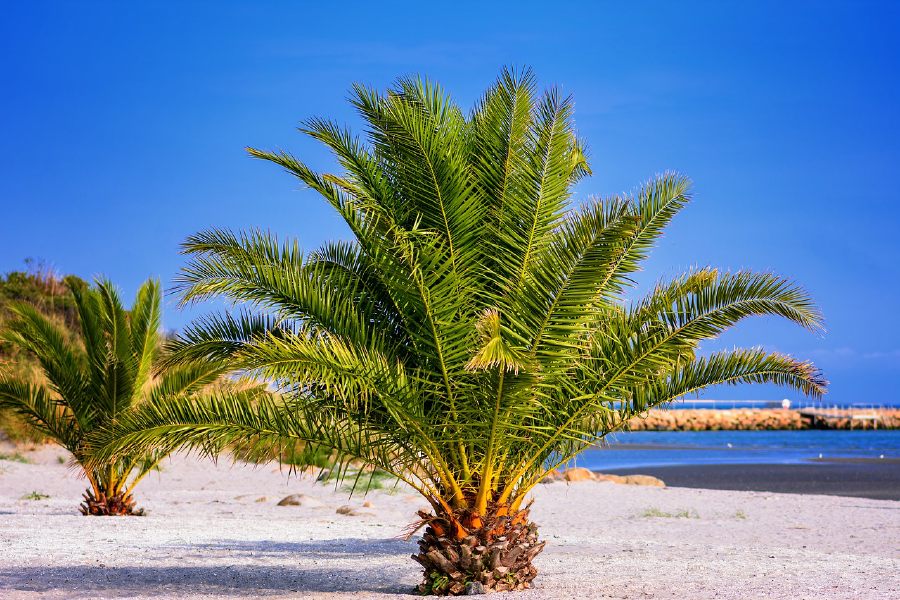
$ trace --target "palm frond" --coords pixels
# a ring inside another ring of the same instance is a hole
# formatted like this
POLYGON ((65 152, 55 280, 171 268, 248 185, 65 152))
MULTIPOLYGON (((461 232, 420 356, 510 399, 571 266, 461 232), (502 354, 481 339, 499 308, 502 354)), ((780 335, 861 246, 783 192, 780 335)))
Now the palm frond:
POLYGON ((138 450, 192 448, 211 455, 236 443, 257 448, 302 442, 360 458, 411 481, 441 510, 483 511, 506 503, 513 509, 547 469, 650 408, 693 390, 726 383, 777 383, 813 397, 824 393, 825 381, 812 365, 755 350, 701 357, 700 344, 752 316, 775 314, 814 332, 821 330, 822 314, 799 285, 773 274, 696 269, 659 286, 629 307, 624 299, 633 277, 675 215, 692 199, 689 179, 667 172, 629 195, 590 199, 574 209, 569 203, 574 184, 590 172, 587 147, 575 129, 573 101, 552 88, 540 95, 532 71, 505 69, 467 115, 440 86, 423 79, 403 78, 385 92, 355 84, 350 100, 365 123, 363 135, 327 119, 306 119, 299 129, 334 153, 338 173, 318 173, 287 151, 248 150, 252 156, 275 163, 322 196, 346 222, 354 239, 302 253, 297 240, 280 241, 269 232, 210 230, 190 236, 182 248, 190 259, 177 281, 182 304, 219 298, 242 306, 242 312, 214 314, 192 323, 170 346, 169 367, 211 361, 205 368, 171 373, 148 404, 104 432, 107 458, 138 450), (221 368, 258 378, 283 396, 232 391, 197 392, 221 368))
POLYGON ((199 392, 204 388, 219 380, 222 376, 230 371, 230 364, 226 361, 198 361, 187 362, 165 368, 149 390, 148 397, 154 399, 184 397, 199 392))
POLYGON ((143 388, 151 374, 153 365, 158 351, 159 334, 162 324, 161 300, 162 296, 159 281, 149 280, 139 288, 130 312, 131 351, 134 356, 137 367, 134 379, 134 387, 138 389, 143 388))
POLYGON ((78 421, 70 411, 47 393, 46 389, 34 384, 3 378, 0 382, 0 409, 13 411, 30 426, 53 439, 58 440, 68 451, 77 452, 83 434, 78 421))
MULTIPOLYGON (((350 458, 360 458, 398 477, 424 491, 434 475, 427 472, 409 473, 416 463, 410 451, 392 440, 380 440, 378 435, 359 427, 336 411, 320 405, 313 410, 306 404, 287 402, 258 389, 230 391, 197 397, 189 401, 159 398, 140 405, 110 427, 95 434, 91 439, 98 449, 92 457, 91 465, 102 464, 125 454, 140 454, 152 449, 165 454, 178 450, 191 451, 216 460, 225 451, 235 456, 262 457, 270 455, 272 448, 291 447, 295 452, 295 460, 312 459, 315 453, 324 448, 350 458), (308 443, 298 447, 297 442, 308 443)), ((339 470, 339 480, 348 474, 346 470, 339 470)))
POLYGON ((60 326, 41 313, 31 304, 21 301, 7 303, 7 309, 16 317, 6 322, 0 336, 2 340, 32 353, 38 361, 53 391, 65 400, 82 429, 89 429, 97 408, 91 402, 93 389, 84 370, 87 360, 79 351, 77 346, 69 343, 67 332, 60 326))
POLYGON ((770 353, 758 348, 720 352, 675 366, 670 372, 658 376, 646 385, 630 389, 630 401, 622 405, 622 416, 627 418, 644 412, 650 408, 675 401, 687 395, 715 385, 730 385, 770 383, 791 389, 813 398, 820 398, 825 391, 827 384, 822 372, 809 362, 802 362, 778 353, 770 353))

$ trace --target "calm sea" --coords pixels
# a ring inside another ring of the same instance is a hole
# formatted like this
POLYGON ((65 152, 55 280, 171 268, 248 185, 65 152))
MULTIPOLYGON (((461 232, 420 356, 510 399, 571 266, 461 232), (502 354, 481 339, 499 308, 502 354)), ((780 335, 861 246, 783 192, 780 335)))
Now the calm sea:
POLYGON ((811 458, 845 457, 900 458, 900 430, 852 431, 828 430, 806 430, 802 431, 722 431, 672 432, 662 431, 617 433, 608 446, 586 451, 577 459, 576 465, 596 470, 639 467, 706 464, 775 464, 798 463, 811 458))

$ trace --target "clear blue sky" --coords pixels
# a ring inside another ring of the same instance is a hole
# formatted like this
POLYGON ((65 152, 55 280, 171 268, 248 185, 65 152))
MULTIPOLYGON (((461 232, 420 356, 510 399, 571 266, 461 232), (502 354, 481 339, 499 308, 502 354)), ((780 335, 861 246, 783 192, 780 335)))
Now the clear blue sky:
MULTIPOLYGON (((645 283, 694 265, 770 270, 793 277, 810 291, 825 311, 828 332, 817 337, 774 319, 749 321, 707 348, 758 345, 814 360, 828 373, 833 401, 900 401, 900 324, 897 316, 900 137, 900 2, 753 2, 386 3, 218 2, 7 2, 0 10, 0 191, 3 225, 0 237, 0 273, 23 268, 24 257, 42 257, 62 273, 109 276, 130 300, 139 284, 152 275, 168 285, 183 263, 177 246, 189 234, 208 227, 268 228, 310 247, 347 233, 324 205, 276 167, 246 157, 244 146, 288 148, 317 168, 331 169, 329 157, 293 129, 303 117, 324 116, 359 124, 345 100, 351 81, 385 88, 400 74, 421 73, 442 83, 467 108, 505 65, 532 65, 542 85, 556 84, 575 96, 579 131, 590 143, 594 176, 579 186, 580 197, 626 192, 655 174, 674 169, 694 178, 696 200, 682 213, 646 266, 645 283)), ((770 388, 747 388, 709 392, 706 397, 778 398, 795 395, 770 388)), ((178 312, 168 306, 165 326, 176 329, 210 307, 178 312)))

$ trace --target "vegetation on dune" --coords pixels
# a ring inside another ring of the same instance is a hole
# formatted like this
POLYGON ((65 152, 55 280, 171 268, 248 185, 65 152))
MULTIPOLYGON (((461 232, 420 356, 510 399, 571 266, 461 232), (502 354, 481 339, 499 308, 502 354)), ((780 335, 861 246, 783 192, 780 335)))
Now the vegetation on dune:
POLYGON ((17 462, 31 465, 32 461, 26 457, 16 452, 17 453, 0 453, 0 460, 4 460, 12 462, 17 462))
POLYGON ((680 509, 675 512, 666 512, 654 507, 638 512, 633 516, 641 518, 650 517, 675 518, 693 518, 698 519, 700 518, 696 510, 692 509, 680 509))
MULTIPOLYGON (((70 287, 84 288, 89 284, 75 275, 61 276, 42 260, 29 258, 25 260, 27 271, 12 271, 0 277, 0 318, 7 318, 13 315, 5 306, 12 301, 26 301, 34 305, 44 313, 59 321, 74 334, 77 330, 78 320, 77 311, 70 287)), ((8 348, 0 348, 0 355, 5 355, 12 349, 8 348)))
POLYGON ((36 491, 32 491, 32 492, 21 497, 20 499, 41 500, 50 498, 50 496, 36 491))
POLYGON ((99 279, 93 288, 70 279, 67 283, 77 316, 79 339, 74 341, 65 326, 25 300, 10 301, 6 306, 11 315, 0 329, 0 341, 35 359, 43 377, 42 381, 9 373, 0 374, 0 408, 13 412, 29 426, 68 450, 90 483, 81 510, 86 515, 134 514, 133 487, 168 453, 159 451, 130 452, 99 465, 87 467, 95 449, 89 439, 91 434, 114 423, 126 411, 144 399, 183 398, 215 380, 223 370, 222 364, 208 361, 201 365, 187 365, 165 370, 154 377, 153 369, 159 350, 158 338, 161 318, 161 289, 157 281, 148 281, 140 288, 130 312, 124 309, 113 284, 99 279))
POLYGON ((713 384, 774 382, 816 397, 827 384, 812 364, 756 348, 696 356, 697 345, 751 315, 777 315, 813 331, 820 327, 821 315, 804 290, 773 274, 696 269, 656 286, 647 296, 627 305, 623 297, 633 274, 672 218, 690 199, 690 181, 673 173, 656 178, 632 194, 569 204, 572 186, 589 173, 587 149, 574 130, 572 100, 551 89, 539 94, 532 72, 505 71, 466 115, 441 88, 421 79, 400 79, 386 94, 356 84, 350 99, 367 125, 364 139, 328 119, 307 120, 300 130, 331 149, 341 168, 340 174, 319 174, 289 153, 250 150, 250 154, 281 166, 324 198, 351 228, 353 241, 328 243, 308 254, 266 232, 210 230, 191 236, 182 247, 190 259, 178 280, 183 304, 221 297, 249 308, 238 314, 223 312, 194 322, 173 344, 172 364, 219 360, 273 382, 282 395, 251 399, 225 395, 185 403, 157 397, 122 418, 97 438, 107 443, 98 456, 107 458, 151 448, 161 452, 187 446, 212 455, 234 445, 273 449, 304 442, 310 455, 323 449, 364 461, 408 483, 428 500, 434 512, 420 514, 425 533, 415 558, 425 569, 422 593, 461 594, 467 582, 479 582, 490 590, 525 589, 538 573, 531 561, 543 548, 523 500, 544 475, 642 412, 713 384))
MULTIPOLYGON (((73 343, 79 339, 76 311, 69 284, 79 287, 87 286, 86 282, 74 275, 60 276, 42 260, 25 259, 27 271, 13 271, 0 276, 0 323, 13 316, 6 304, 13 301, 26 301, 34 305, 55 322, 63 327, 69 340, 73 343)), ((39 365, 32 356, 13 345, 0 342, 0 372, 37 383, 44 381, 39 365)), ((10 411, 0 409, 0 432, 5 433, 14 443, 27 442, 38 443, 46 440, 44 436, 26 425, 10 411)))

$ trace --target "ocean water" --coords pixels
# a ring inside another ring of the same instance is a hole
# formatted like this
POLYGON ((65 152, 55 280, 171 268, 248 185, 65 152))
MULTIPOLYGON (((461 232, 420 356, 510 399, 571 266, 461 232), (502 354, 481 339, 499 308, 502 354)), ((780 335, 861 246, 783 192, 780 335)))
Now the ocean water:
POLYGON ((863 431, 819 430, 798 431, 715 431, 681 432, 659 431, 618 433, 602 447, 587 450, 578 457, 575 464, 594 470, 660 466, 711 464, 781 464, 800 463, 810 459, 843 457, 860 458, 900 458, 900 430, 867 430, 863 431))

